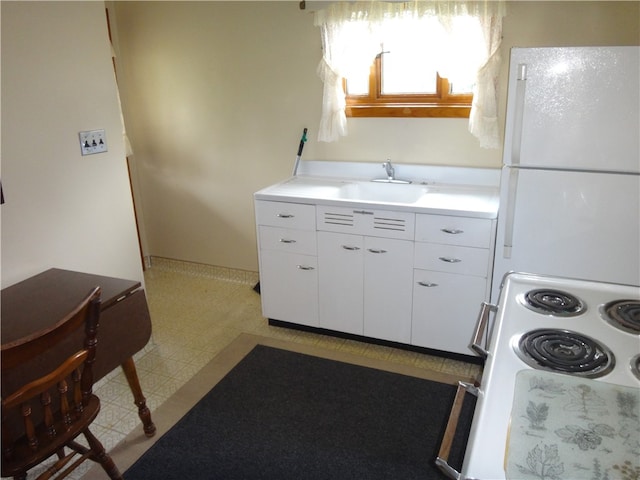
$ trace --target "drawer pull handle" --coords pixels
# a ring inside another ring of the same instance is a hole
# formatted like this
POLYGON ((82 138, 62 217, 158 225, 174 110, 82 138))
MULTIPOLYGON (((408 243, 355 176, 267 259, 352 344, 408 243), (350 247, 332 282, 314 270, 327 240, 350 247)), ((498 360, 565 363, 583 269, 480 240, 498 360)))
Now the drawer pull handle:
POLYGON ((436 283, 420 281, 417 281, 418 285, 429 288, 437 287, 439 285, 436 283))
POLYGON ((346 250, 353 251, 361 250, 360 249, 360 247, 348 245, 342 245, 342 248, 346 250))
POLYGON ((458 263, 462 261, 461 259, 449 257, 439 257, 440 260, 447 263, 458 263))
POLYGON ((303 265, 297 265, 297 267, 298 269, 307 271, 314 270, 314 267, 303 265))
POLYGON ((368 249, 368 251, 372 253, 377 254, 387 253, 387 251, 383 249, 368 249))
POLYGON ((464 233, 464 231, 459 229, 451 228, 442 228, 441 231, 448 234, 455 234, 453 235, 464 233))
POLYGON ((290 244, 296 243, 296 240, 290 239, 286 239, 282 238, 279 240, 281 243, 290 244))
POLYGON ((280 218, 286 219, 293 218, 295 217, 293 216, 295 215, 291 214, 278 213, 276 216, 280 218))

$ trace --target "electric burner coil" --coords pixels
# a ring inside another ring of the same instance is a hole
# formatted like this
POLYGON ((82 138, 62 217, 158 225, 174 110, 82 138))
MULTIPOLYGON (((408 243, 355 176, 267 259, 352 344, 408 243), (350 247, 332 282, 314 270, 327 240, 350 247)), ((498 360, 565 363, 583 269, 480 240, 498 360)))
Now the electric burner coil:
POLYGON ((607 374, 615 367, 615 358, 612 351, 600 342, 590 337, 573 331, 558 329, 537 329, 524 333, 514 345, 514 349, 521 360, 533 368, 580 376, 588 378, 596 378, 607 374))
POLYGON ((600 310, 601 314, 606 321, 613 326, 623 331, 634 334, 640 335, 640 300, 634 300, 624 299, 610 302, 602 306, 600 310))
POLYGON ((586 311, 586 305, 576 296, 564 291, 553 289, 536 289, 527 292, 521 296, 520 302, 528 308, 538 313, 557 316, 567 317, 579 315, 586 311))
POLYGON ((630 368, 634 376, 639 380, 640 380, 640 354, 638 354, 633 357, 632 358, 630 362, 630 368))

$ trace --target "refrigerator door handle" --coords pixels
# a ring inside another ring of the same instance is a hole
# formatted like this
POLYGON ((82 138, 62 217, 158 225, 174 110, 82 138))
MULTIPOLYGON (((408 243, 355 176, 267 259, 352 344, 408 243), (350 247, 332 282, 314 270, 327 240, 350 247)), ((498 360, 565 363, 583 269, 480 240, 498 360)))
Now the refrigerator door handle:
POLYGON ((509 174, 507 188, 507 198, 505 216, 505 227, 503 249, 503 258, 511 258, 513 242, 514 226, 516 205, 516 201, 519 169, 515 168, 509 168, 509 174))
POLYGON ((513 132, 511 148, 511 164, 515 166, 520 164, 524 111, 526 84, 527 64, 518 64, 516 83, 514 119, 513 122, 513 132))

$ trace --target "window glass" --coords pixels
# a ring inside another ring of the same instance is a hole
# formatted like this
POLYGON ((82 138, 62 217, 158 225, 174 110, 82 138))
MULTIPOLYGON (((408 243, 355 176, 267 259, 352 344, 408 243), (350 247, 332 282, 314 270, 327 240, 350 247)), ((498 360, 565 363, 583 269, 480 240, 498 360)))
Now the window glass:
POLYGON ((369 72, 368 70, 359 74, 353 74, 347 79, 346 84, 347 85, 346 92, 349 95, 368 95, 369 91, 369 72))
MULTIPOLYGON (((449 88, 446 93, 450 95, 472 94, 475 79, 469 78, 469 65, 477 65, 477 59, 482 57, 482 32, 478 20, 469 16, 456 16, 449 27, 456 32, 457 42, 443 45, 443 39, 448 38, 441 23, 435 18, 421 18, 417 19, 401 17, 386 21, 382 30, 383 43, 380 44, 379 57, 379 70, 372 66, 371 73, 376 78, 381 100, 384 96, 423 95, 442 95, 438 81, 438 75, 449 80, 449 88), (444 67, 445 71, 438 71, 437 66, 444 67)), ((363 63, 354 61, 346 79, 346 93, 350 96, 377 95, 378 92, 369 92, 370 84, 370 69, 365 67, 363 63)), ((353 28, 347 30, 351 36, 361 35, 365 33, 353 28)))
POLYGON ((436 75, 437 58, 433 55, 441 27, 436 19, 422 19, 418 20, 400 18, 385 23, 381 62, 381 94, 385 95, 398 94, 432 94, 437 92, 436 75))

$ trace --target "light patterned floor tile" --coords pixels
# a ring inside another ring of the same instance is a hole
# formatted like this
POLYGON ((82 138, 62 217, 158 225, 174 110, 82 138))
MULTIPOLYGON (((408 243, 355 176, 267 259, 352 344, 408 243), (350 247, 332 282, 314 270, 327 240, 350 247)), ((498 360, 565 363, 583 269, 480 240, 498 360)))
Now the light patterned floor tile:
MULTIPOLYGON (((472 376, 480 370, 478 366, 415 352, 269 325, 261 314, 260 296, 252 288, 258 280, 258 273, 237 271, 221 267, 212 267, 153 258, 151 268, 145 272, 146 292, 153 325, 152 341, 134 357, 136 366, 147 405, 151 413, 170 397, 214 357, 242 333, 247 333, 374 358, 434 371, 472 376)), ((102 399, 102 409, 93 429, 107 449, 111 449, 127 434, 141 423, 122 369, 117 369, 95 385, 95 391, 102 399)), ((84 469, 67 477, 74 480, 81 478, 84 469)))

